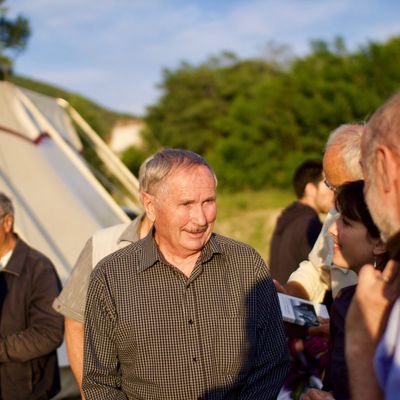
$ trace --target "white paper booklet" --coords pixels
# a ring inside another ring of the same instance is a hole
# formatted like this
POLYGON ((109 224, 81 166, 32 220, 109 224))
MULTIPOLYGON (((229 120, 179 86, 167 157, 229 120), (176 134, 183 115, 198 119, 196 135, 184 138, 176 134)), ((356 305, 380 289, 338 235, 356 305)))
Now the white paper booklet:
POLYGON ((284 322, 285 321, 290 322, 298 325, 305 326, 315 326, 319 325, 318 317, 328 319, 329 315, 328 311, 325 305, 309 301, 299 298, 280 293, 278 293, 279 302, 284 322))

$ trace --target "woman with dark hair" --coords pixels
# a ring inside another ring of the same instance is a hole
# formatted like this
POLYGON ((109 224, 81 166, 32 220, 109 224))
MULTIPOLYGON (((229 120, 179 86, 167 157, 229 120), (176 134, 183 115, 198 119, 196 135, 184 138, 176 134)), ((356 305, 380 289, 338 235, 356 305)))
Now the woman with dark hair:
MULTIPOLYGON (((377 268, 382 269, 388 260, 386 249, 380 237, 380 233, 373 221, 363 196, 364 181, 355 181, 341 186, 337 192, 335 201, 336 207, 340 214, 338 218, 329 230, 334 242, 333 263, 338 266, 351 269, 358 274, 362 266, 366 264, 372 264, 377 268)), ((324 381, 324 391, 313 389, 308 390, 303 397, 303 400, 326 400, 330 399, 341 400, 350 400, 348 377, 344 348, 344 337, 345 319, 349 305, 354 294, 356 285, 342 289, 333 302, 331 310, 330 329, 329 362, 324 381)))

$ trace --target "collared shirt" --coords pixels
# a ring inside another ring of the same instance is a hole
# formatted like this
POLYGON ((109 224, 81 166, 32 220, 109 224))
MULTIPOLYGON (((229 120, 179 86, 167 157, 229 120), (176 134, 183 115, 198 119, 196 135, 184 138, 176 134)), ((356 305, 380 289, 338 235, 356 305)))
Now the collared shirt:
POLYGON ((244 244, 213 234, 201 253, 189 279, 173 266, 167 263, 159 251, 151 232, 146 238, 113 254, 102 261, 93 273, 90 281, 85 316, 85 339, 83 388, 86 399, 168 399, 175 400, 208 399, 275 399, 287 373, 288 353, 276 292, 265 263, 254 249, 244 244))
POLYGON ((96 232, 86 243, 64 288, 61 293, 55 300, 53 304, 53 308, 63 315, 67 317, 83 323, 87 291, 90 275, 95 266, 101 259, 115 251, 139 240, 141 222, 142 214, 129 223, 121 224, 106 228, 96 232))

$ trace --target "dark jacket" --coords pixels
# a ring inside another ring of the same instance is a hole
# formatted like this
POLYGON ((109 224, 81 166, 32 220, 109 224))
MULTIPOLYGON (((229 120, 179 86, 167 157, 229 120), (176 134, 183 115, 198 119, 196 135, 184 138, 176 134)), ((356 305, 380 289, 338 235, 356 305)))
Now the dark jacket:
POLYGON ((306 260, 322 228, 322 224, 316 211, 311 207, 296 201, 284 209, 278 220, 271 239, 269 264, 272 277, 276 279, 282 284, 286 283, 291 273, 296 270, 300 262, 306 260))
POLYGON ((62 342, 63 336, 63 317, 52 309, 52 302, 59 293, 61 286, 55 270, 50 260, 42 254, 30 247, 19 238, 11 257, 5 268, 0 274, 0 307, 2 302, 0 321, 0 400, 25 400, 48 399, 55 395, 60 389, 59 375, 56 350, 62 342))
POLYGON ((324 380, 324 390, 333 391, 334 398, 337 400, 348 400, 351 398, 350 394, 348 372, 345 356, 345 321, 348 310, 356 289, 356 285, 342 288, 333 302, 331 309, 330 330, 329 357, 329 361, 324 380))

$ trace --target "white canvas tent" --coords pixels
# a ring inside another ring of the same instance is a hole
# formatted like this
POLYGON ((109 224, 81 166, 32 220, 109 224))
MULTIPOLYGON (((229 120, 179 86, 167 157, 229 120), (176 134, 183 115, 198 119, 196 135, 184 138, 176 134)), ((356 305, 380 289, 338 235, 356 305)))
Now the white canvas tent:
MULTIPOLYGON (((81 126, 101 159, 106 163, 108 168, 126 189, 131 197, 131 207, 138 212, 138 181, 115 156, 104 143, 67 102, 17 87, 10 83, 0 81, 0 190, 11 198, 15 207, 15 230, 25 241, 48 256, 53 262, 62 281, 67 279, 80 252, 86 241, 96 230, 119 223, 129 221, 128 217, 92 173, 80 154, 82 146, 71 119, 81 126)), ((67 366, 68 362, 64 346, 58 350, 60 366, 67 366)), ((63 389, 56 399, 68 397, 74 393, 74 389, 63 389)), ((68 373, 61 376, 69 378, 68 373)))
MULTIPOLYGON (((0 82, 0 190, 11 197, 16 209, 16 232, 34 247, 46 254, 54 262, 62 282, 67 278, 78 255, 87 239, 98 229, 129 220, 126 215, 94 176, 79 153, 81 145, 69 117, 63 107, 55 99, 22 89, 6 82, 0 82)), ((103 147, 107 147, 98 137, 103 147)))

